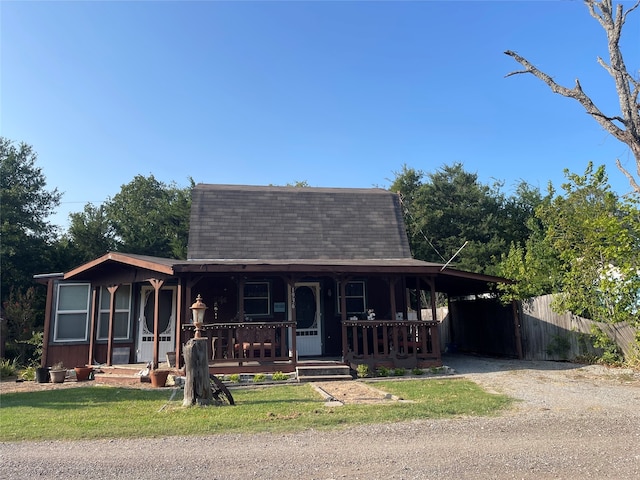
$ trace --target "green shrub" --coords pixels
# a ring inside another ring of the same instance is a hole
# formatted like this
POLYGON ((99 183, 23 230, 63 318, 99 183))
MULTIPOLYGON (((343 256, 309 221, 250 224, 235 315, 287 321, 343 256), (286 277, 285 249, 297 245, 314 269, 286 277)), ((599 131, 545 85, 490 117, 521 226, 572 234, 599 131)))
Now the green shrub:
POLYGON ((229 381, 233 382, 234 383, 240 383, 241 379, 240 375, 238 374, 232 374, 230 375, 229 376, 229 381))
POLYGON ((622 364, 624 360, 621 350, 613 339, 612 339, 600 328, 594 325, 591 330, 593 346, 602 350, 602 354, 599 359, 599 362, 604 364, 617 366, 622 364))
POLYGON ((397 368, 393 369, 393 375, 396 376, 404 376, 406 372, 407 371, 403 368, 397 368))
POLYGON ((418 367, 414 368, 413 368, 411 372, 412 374, 417 376, 425 374, 424 373, 424 371, 420 368, 416 368, 418 367))
POLYGON ((389 376, 390 371, 389 370, 388 368, 384 366, 381 366, 377 368, 376 372, 376 376, 380 377, 384 377, 389 376))
POLYGON ((262 373, 259 373, 254 375, 253 380, 254 383, 257 383, 265 381, 266 377, 266 375, 262 373))
POLYGON ((366 364, 359 364, 356 369, 357 375, 360 378, 367 378, 371 376, 371 372, 369 366, 366 364))
POLYGON ((545 350, 546 354, 553 357, 558 357, 563 360, 568 360, 570 349, 571 351, 571 345, 568 337, 563 335, 554 335, 545 350))
POLYGON ((16 376, 17 372, 17 366, 16 359, 10 360, 2 358, 0 360, 0 378, 4 378, 9 377, 16 376))
POLYGON ((26 381, 35 381, 36 367, 32 366, 30 366, 22 370, 22 371, 20 375, 21 378, 26 381))
POLYGON ((275 381, 284 381, 289 379, 289 376, 286 374, 280 371, 279 371, 272 373, 272 380, 275 381))

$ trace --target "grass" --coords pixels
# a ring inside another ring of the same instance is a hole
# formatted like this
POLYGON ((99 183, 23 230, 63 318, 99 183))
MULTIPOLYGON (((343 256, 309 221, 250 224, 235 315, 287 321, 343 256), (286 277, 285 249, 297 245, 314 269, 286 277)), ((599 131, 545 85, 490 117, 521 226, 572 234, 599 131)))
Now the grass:
POLYGON ((233 390, 236 407, 182 407, 183 391, 178 391, 171 400, 172 390, 146 390, 96 386, 44 391, 3 394, 0 403, 0 441, 66 440, 108 438, 147 437, 181 435, 204 435, 222 433, 288 432, 309 429, 326 429, 358 424, 381 423, 465 415, 491 415, 508 406, 512 402, 507 396, 488 394, 472 382, 458 379, 442 380, 377 381, 374 386, 412 402, 377 405, 346 405, 339 407, 324 407, 324 399, 307 384, 233 390))

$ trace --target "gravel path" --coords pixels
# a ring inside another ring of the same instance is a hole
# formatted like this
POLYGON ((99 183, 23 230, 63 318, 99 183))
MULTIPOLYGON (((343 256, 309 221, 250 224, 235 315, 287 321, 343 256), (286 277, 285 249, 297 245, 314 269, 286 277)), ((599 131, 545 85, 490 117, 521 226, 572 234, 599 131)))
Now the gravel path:
POLYGON ((609 369, 598 366, 578 367, 572 364, 503 360, 457 356, 445 358, 445 363, 461 375, 478 383, 488 390, 508 394, 520 400, 512 409, 497 417, 415 421, 406 423, 361 426, 327 432, 309 431, 294 434, 218 435, 199 438, 179 437, 133 440, 115 440, 70 442, 0 443, 0 477, 7 480, 29 478, 101 479, 118 478, 152 479, 187 477, 198 479, 245 479, 249 478, 298 479, 474 479, 480 478, 503 479, 636 479, 640 478, 640 374, 631 370, 609 369))

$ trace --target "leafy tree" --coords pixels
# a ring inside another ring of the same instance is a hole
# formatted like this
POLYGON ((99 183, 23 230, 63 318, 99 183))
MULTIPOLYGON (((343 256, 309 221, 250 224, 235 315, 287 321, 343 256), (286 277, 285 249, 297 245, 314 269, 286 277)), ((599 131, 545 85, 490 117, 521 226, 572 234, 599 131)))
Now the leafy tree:
POLYGON ((611 190, 603 165, 594 170, 591 162, 583 176, 566 172, 569 181, 561 186, 566 194, 557 196, 539 209, 538 216, 545 221, 547 240, 557 253, 563 264, 562 279, 562 294, 558 298, 558 309, 568 310, 599 321, 614 322, 636 319, 640 305, 640 212, 631 200, 622 200, 611 190))
POLYGON ((601 57, 597 58, 598 63, 613 77, 620 107, 620 115, 605 115, 583 90, 578 78, 573 89, 555 83, 552 76, 540 70, 525 58, 512 51, 504 51, 506 55, 510 56, 523 66, 525 70, 510 72, 507 76, 529 73, 547 84, 553 92, 575 100, 608 132, 630 148, 636 160, 636 168, 637 178, 622 165, 618 158, 615 163, 627 178, 634 191, 640 195, 640 104, 638 98, 640 91, 640 81, 631 74, 627 69, 620 46, 622 28, 629 14, 640 5, 640 0, 624 12, 622 3, 616 5, 615 14, 611 0, 584 0, 591 16, 599 22, 607 36, 609 56, 609 65, 601 57))
POLYGON ((532 234, 524 244, 514 244, 501 265, 503 274, 519 280, 518 285, 510 287, 509 293, 515 297, 524 298, 542 293, 560 293, 553 306, 560 311, 569 311, 598 321, 609 322, 629 321, 637 324, 640 311, 640 214, 636 199, 619 197, 611 191, 604 166, 594 169, 590 163, 582 176, 565 171, 568 181, 562 185, 563 195, 557 195, 551 187, 548 196, 536 211, 536 221, 532 223, 532 234))
POLYGON ((48 269, 48 257, 56 232, 55 227, 49 223, 48 218, 59 204, 61 196, 57 189, 47 190, 45 177, 41 169, 36 165, 37 155, 29 145, 21 143, 17 146, 10 140, 0 136, 0 256, 2 260, 2 278, 1 285, 3 301, 7 299, 11 289, 22 292, 33 285, 33 275, 48 269))
POLYGON ((476 174, 466 172, 461 164, 457 163, 426 175, 427 182, 422 182, 425 175, 421 172, 405 167, 396 177, 390 189, 400 193, 402 197, 410 243, 415 258, 444 264, 458 252, 453 263, 457 268, 484 273, 495 273, 495 265, 502 254, 507 251, 511 242, 524 240, 528 234, 525 224, 536 203, 541 200, 538 192, 525 184, 518 186, 516 197, 507 197, 502 193, 500 184, 490 186, 480 183, 476 174))
MULTIPOLYGON (((118 251, 164 257, 186 258, 191 198, 191 189, 194 184, 193 179, 189 188, 179 188, 175 183, 167 184, 157 180, 152 174, 148 178, 138 174, 131 182, 121 187, 121 191, 105 203, 104 211, 114 233, 115 244, 118 251)), ((87 220, 88 216, 85 208, 84 216, 87 220)), ((78 237, 74 235, 74 241, 79 241, 78 237)), ((96 223, 89 221, 89 226, 96 223)))
POLYGON ((67 248, 73 255, 74 263, 78 264, 83 263, 100 256, 110 251, 116 250, 116 245, 114 229, 106 214, 104 205, 96 206, 90 203, 85 205, 83 212, 75 213, 70 214, 70 226, 67 233, 69 241, 67 248))
POLYGON ((30 345, 30 341, 35 335, 37 338, 36 330, 42 330, 42 325, 38 323, 38 318, 41 314, 40 307, 41 299, 39 299, 34 287, 30 287, 23 293, 14 289, 11 290, 9 297, 3 304, 4 315, 6 320, 6 336, 4 340, 7 340, 7 356, 14 358, 18 358, 20 363, 27 364, 33 359, 34 348, 30 345))

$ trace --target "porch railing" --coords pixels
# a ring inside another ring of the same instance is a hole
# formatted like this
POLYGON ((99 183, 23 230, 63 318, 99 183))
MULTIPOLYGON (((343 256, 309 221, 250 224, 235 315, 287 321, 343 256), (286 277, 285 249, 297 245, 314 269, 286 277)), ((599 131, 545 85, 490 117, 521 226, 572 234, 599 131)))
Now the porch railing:
MULTIPOLYGON (((216 323, 203 325, 204 334, 209 339, 210 357, 213 365, 223 362, 236 362, 241 365, 245 362, 261 362, 294 361, 295 353, 289 349, 289 338, 295 338, 296 323, 292 322, 249 322, 233 323, 216 323)), ((186 325, 182 328, 188 332, 188 338, 193 337, 194 325, 186 325)))
POLYGON ((441 365, 441 358, 439 338, 439 322, 433 321, 393 320, 348 320, 342 322, 342 332, 343 350, 346 362, 353 365, 364 363, 373 367, 382 366, 387 366, 409 368, 435 366, 441 365))

